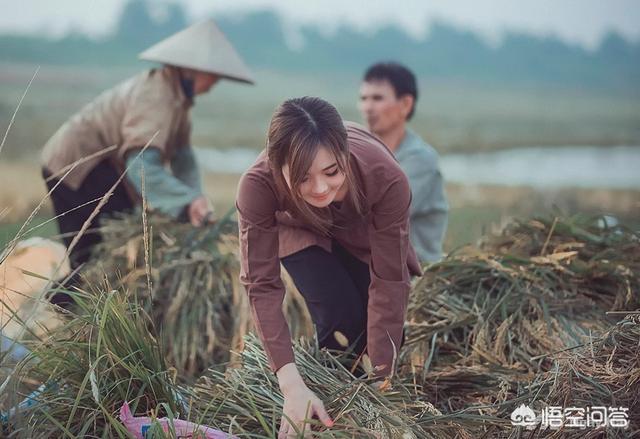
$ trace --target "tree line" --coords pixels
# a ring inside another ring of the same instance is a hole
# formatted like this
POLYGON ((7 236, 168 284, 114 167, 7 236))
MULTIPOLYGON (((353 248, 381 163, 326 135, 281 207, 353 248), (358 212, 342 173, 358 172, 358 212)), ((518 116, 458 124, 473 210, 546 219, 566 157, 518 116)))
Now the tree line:
MULTIPOLYGON (((508 33, 497 47, 491 46, 475 33, 459 29, 442 22, 432 24, 429 34, 418 41, 396 26, 386 26, 371 34, 365 34, 343 26, 330 36, 324 35, 317 27, 300 27, 301 48, 289 47, 280 18, 272 10, 250 12, 242 16, 215 16, 217 23, 251 66, 291 72, 342 72, 359 74, 369 63, 383 59, 393 59, 408 64, 423 77, 506 83, 567 85, 639 91, 637 78, 640 78, 640 42, 631 42, 614 32, 609 33, 593 51, 567 43, 555 37, 540 37, 519 33, 508 33)), ((137 53, 151 44, 187 26, 187 16, 181 4, 152 2, 145 0, 130 0, 125 4, 113 32, 106 38, 97 41, 77 32, 55 40, 37 36, 0 35, 0 59, 10 61, 62 64, 78 64, 101 65, 105 63, 127 65, 135 63, 137 53)))

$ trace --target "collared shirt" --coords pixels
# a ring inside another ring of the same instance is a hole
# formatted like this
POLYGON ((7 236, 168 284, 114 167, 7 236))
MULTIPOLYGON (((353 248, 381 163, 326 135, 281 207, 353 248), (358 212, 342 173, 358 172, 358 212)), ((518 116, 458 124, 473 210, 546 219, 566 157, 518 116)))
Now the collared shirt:
POLYGON ((239 222, 241 270, 241 280, 248 293, 256 327, 274 372, 294 360, 289 329, 282 312, 282 303, 285 291, 280 275, 280 259, 315 244, 331 252, 331 238, 335 239, 353 255, 369 265, 371 277, 369 292, 367 334, 368 353, 374 366, 385 366, 380 375, 390 374, 395 352, 400 346, 410 286, 410 277, 421 273, 417 258, 409 240, 409 210, 411 194, 406 176, 386 146, 361 126, 346 122, 350 155, 349 164, 356 185, 363 195, 364 210, 360 216, 347 196, 341 203, 333 204, 321 211, 332 224, 331 236, 323 236, 294 215, 284 195, 277 187, 264 151, 240 180, 236 202, 239 222))
POLYGON ((67 121, 49 140, 45 146, 42 154, 43 164, 51 173, 58 176, 76 162, 75 167, 64 180, 65 184, 75 190, 79 188, 90 171, 102 160, 109 159, 119 169, 123 170, 126 154, 132 149, 142 147, 149 143, 161 151, 163 161, 168 163, 177 148, 190 146, 190 109, 193 104, 193 100, 184 95, 177 68, 167 66, 144 72, 103 93, 67 121))
POLYGON ((446 229, 449 209, 445 192, 443 179, 439 166, 437 152, 411 129, 407 128, 404 137, 395 152, 395 156, 403 170, 406 174, 413 194, 410 212, 410 238, 420 260, 424 262, 434 262, 442 259, 442 245, 446 229))

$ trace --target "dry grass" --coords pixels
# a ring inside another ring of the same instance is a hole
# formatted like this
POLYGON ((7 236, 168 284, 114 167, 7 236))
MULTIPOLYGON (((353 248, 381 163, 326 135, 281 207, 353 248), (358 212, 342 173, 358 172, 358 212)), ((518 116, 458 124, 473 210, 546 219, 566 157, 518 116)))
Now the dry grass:
MULTIPOLYGON (((352 373, 354 359, 317 350, 314 341, 296 343, 297 364, 310 387, 319 395, 338 424, 329 430, 317 426, 316 438, 408 438, 475 437, 502 438, 562 436, 563 432, 543 431, 523 432, 509 424, 509 413, 522 402, 537 408, 544 403, 609 404, 638 406, 637 388, 639 380, 638 319, 627 319, 613 328, 602 311, 639 306, 640 244, 637 235, 623 228, 597 229, 579 219, 519 222, 505 229, 502 234, 485 241, 482 247, 431 266, 413 290, 407 341, 400 355, 405 367, 379 390, 371 387, 369 377, 352 373), (556 351, 579 344, 578 350, 556 351)), ((137 402, 136 414, 162 406, 167 414, 178 412, 185 418, 246 437, 269 438, 276 432, 282 407, 282 396, 257 339, 251 335, 246 341, 240 366, 224 372, 218 368, 209 369, 198 382, 178 385, 167 360, 172 354, 156 335, 154 309, 147 313, 126 292, 105 292, 113 286, 108 283, 91 294, 77 293, 80 305, 66 325, 33 344, 36 355, 19 366, 13 382, 16 386, 50 383, 33 408, 24 410, 10 428, 15 437, 49 437, 64 433, 68 437, 124 437, 121 426, 114 416, 122 400, 137 402)), ((639 434, 638 426, 632 424, 629 435, 639 434)), ((202 254, 189 249, 190 258, 202 254)), ((590 430, 587 437, 602 433, 590 430)), ((136 260, 143 258, 137 247, 136 260)), ((243 311, 228 309, 231 315, 243 311)), ((142 279, 146 270, 137 270, 142 279)), ((190 302, 181 304, 188 311, 190 302)))
MULTIPOLYGON (((30 163, 20 162, 8 162, 0 159, 0 208, 8 208, 6 216, 1 219, 7 222, 16 222, 22 220, 28 216, 46 193, 46 186, 42 178, 40 168, 30 163)), ((48 212, 53 212, 49 206, 48 212)))
POLYGON ((484 412, 496 414, 501 405, 519 396, 521 385, 553 369, 555 362, 552 354, 582 346, 605 332, 615 320, 605 315, 607 311, 634 310, 640 306, 640 235, 623 227, 599 228, 594 218, 575 217, 567 219, 542 219, 511 223, 499 235, 485 238, 480 248, 468 247, 448 256, 444 261, 430 265, 413 289, 409 306, 407 339, 401 358, 406 372, 413 374, 438 401, 436 405, 440 410, 460 410, 478 405, 494 407, 484 412))
MULTIPOLYGON (((197 376, 209 367, 225 367, 231 360, 230 351, 242 351, 243 336, 253 329, 248 301, 239 281, 238 236, 236 222, 232 219, 233 209, 215 223, 196 228, 186 223, 179 223, 159 215, 146 215, 144 222, 139 212, 106 221, 101 229, 104 239, 94 250, 91 261, 82 271, 84 290, 97 291, 108 287, 126 290, 133 300, 140 302, 152 319, 169 363, 184 378, 197 376)), ((293 336, 312 335, 313 327, 303 300, 288 277, 284 276, 287 293, 283 309, 290 325, 293 336)))
MULTIPOLYGON (((623 433, 631 437, 640 433, 640 311, 627 316, 600 337, 571 353, 562 353, 557 356, 558 368, 549 373, 545 383, 546 389, 541 394, 541 399, 551 406, 572 407, 602 407, 627 408, 630 428, 623 433)), ((600 437, 598 431, 585 431, 564 429, 548 435, 552 438, 580 439, 600 437)))
MULTIPOLYGON (((46 193, 46 186, 42 178, 37 157, 32 162, 0 160, 0 208, 7 208, 8 212, 0 220, 4 222, 17 222, 27 217, 46 193)), ((240 175, 230 174, 204 174, 203 179, 203 185, 207 195, 218 212, 224 212, 234 204, 236 189, 240 175)), ((43 213, 52 214, 52 207, 48 202, 43 213)))

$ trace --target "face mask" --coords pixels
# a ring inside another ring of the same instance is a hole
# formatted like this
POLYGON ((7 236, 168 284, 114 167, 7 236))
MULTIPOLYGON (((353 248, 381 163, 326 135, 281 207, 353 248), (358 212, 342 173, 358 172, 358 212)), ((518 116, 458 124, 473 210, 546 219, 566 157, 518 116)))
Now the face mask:
POLYGON ((180 78, 180 82, 184 93, 187 98, 192 99, 194 96, 194 81, 191 79, 184 78, 180 78))

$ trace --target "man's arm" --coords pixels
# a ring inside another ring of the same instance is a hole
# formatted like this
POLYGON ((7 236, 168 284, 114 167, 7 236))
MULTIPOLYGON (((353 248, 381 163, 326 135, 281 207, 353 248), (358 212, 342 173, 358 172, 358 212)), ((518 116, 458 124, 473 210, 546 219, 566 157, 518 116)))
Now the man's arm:
POLYGON ((136 161, 137 150, 133 150, 126 156, 126 164, 129 168, 127 178, 139 194, 143 194, 142 175, 144 171, 144 195, 152 208, 175 218, 180 217, 192 202, 202 196, 201 190, 192 187, 169 173, 162 164, 161 150, 149 146, 136 161))
POLYGON ((170 167, 174 176, 179 180, 196 191, 202 193, 202 188, 201 177, 195 157, 194 151, 191 146, 187 146, 177 148, 170 162, 170 167))

